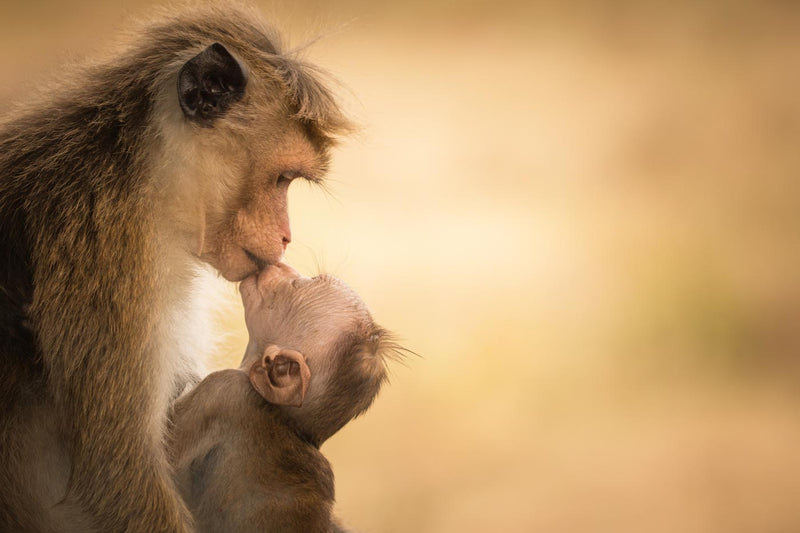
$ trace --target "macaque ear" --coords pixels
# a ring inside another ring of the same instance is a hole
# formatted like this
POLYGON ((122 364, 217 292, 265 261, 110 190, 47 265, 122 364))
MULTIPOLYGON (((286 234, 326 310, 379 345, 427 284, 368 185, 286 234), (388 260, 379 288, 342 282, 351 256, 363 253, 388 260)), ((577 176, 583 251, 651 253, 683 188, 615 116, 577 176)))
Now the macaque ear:
POLYGON ((262 357, 251 366, 249 375, 252 386, 268 401, 273 404, 300 407, 303 403, 310 379, 310 371, 301 353, 296 351, 271 345, 266 348, 262 357))
POLYGON ((246 77, 242 67, 223 45, 214 43, 182 66, 178 78, 178 93, 180 105, 186 117, 205 125, 210 125, 211 120, 222 115, 230 105, 242 97, 246 83, 246 77))

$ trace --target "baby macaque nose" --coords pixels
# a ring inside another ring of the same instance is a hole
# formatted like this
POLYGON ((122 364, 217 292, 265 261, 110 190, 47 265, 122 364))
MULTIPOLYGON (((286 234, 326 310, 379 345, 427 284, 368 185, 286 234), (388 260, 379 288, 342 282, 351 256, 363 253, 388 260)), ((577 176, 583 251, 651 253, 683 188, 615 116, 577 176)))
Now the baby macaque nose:
POLYGON ((302 277, 294 268, 283 262, 280 262, 275 264, 269 265, 259 273, 257 283, 257 285, 260 290, 267 289, 271 286, 278 283, 290 281, 302 277))
POLYGON ((295 269, 286 263, 281 262, 275 265, 275 266, 279 268, 283 271, 284 275, 287 279, 292 279, 302 277, 295 269))

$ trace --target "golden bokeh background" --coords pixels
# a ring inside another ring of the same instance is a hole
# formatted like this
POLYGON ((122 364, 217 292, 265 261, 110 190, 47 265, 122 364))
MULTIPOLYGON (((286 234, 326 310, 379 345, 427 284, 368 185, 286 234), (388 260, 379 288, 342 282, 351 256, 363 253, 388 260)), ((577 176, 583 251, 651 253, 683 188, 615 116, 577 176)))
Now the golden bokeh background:
MULTIPOLYGON (((341 81, 346 106, 364 127, 335 156, 327 192, 298 183, 290 194, 294 238, 287 259, 304 273, 333 272, 359 291, 380 321, 420 355, 392 368, 392 381, 366 416, 351 423, 322 447, 337 472, 338 513, 357 531, 380 533, 535 532, 800 532, 800 3, 772 1, 643 2, 435 0, 390 3, 299 0, 262 6, 296 46, 321 33, 325 37, 305 53, 341 81)), ((33 0, 0 5, 0 98, 12 101, 43 76, 76 58, 102 50, 127 20, 157 4, 147 0, 62 2, 33 0)), ((246 339, 236 305, 221 322, 229 334, 220 350, 219 365, 236 364, 246 339)))

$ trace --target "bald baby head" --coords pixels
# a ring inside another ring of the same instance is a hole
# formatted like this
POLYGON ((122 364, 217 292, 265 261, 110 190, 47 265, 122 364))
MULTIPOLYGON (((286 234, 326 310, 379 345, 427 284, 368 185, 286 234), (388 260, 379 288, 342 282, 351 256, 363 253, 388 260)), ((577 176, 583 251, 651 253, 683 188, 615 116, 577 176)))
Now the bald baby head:
POLYGON ((356 293, 338 278, 326 275, 309 278, 300 275, 288 265, 281 263, 267 267, 258 275, 245 279, 240 287, 245 309, 245 317, 250 339, 241 367, 249 376, 254 388, 271 403, 282 406, 283 413, 300 434, 315 445, 319 445, 349 421, 367 409, 377 394, 386 377, 385 359, 401 350, 391 339, 390 334, 374 322, 366 306, 356 293))

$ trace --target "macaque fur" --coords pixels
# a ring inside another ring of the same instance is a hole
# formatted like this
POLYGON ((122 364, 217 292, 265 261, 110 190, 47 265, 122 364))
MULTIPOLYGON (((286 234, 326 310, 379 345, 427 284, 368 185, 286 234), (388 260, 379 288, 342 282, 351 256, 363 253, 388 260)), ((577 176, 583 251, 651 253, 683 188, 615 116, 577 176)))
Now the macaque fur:
POLYGON ((170 451, 178 485, 197 522, 198 530, 206 533, 241 532, 328 533, 344 531, 330 514, 334 499, 334 480, 330 465, 318 447, 347 422, 367 410, 386 378, 385 362, 403 351, 373 319, 357 295, 338 279, 328 276, 304 278, 282 263, 244 281, 241 286, 250 340, 240 368, 214 372, 175 403, 170 451))
POLYGON ((197 272, 207 263, 227 280, 237 282, 278 261, 290 239, 286 189, 294 178, 322 179, 335 137, 349 127, 330 94, 309 65, 281 50, 276 35, 247 10, 193 6, 189 12, 167 14, 144 27, 114 56, 68 73, 61 82, 5 115, 0 123, 0 486, 0 531, 192 532, 192 519, 172 480, 164 443, 169 405, 188 386, 201 380, 206 348, 190 341, 203 326, 195 324, 197 272))

